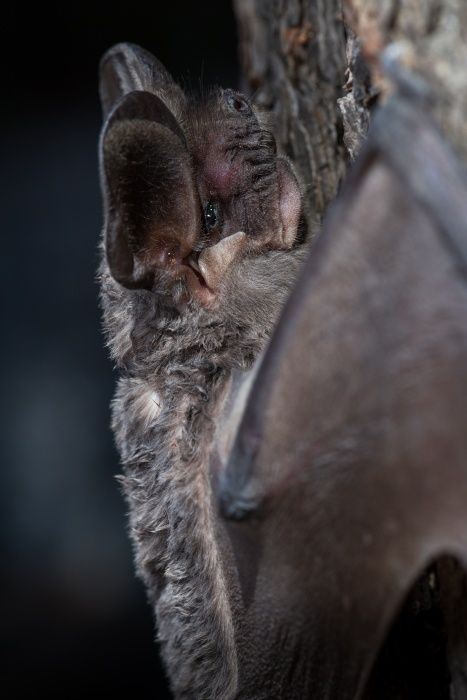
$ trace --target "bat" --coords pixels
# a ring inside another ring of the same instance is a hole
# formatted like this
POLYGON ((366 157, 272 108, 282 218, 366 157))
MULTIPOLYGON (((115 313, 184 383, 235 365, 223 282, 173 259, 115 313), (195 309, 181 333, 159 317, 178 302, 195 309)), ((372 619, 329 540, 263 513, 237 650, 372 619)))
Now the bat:
POLYGON ((213 89, 198 99, 185 95, 156 58, 137 46, 120 44, 111 49, 101 61, 100 93, 105 119, 100 141, 100 172, 104 203, 103 261, 100 272, 104 325, 110 352, 121 374, 113 405, 113 427, 124 470, 122 483, 130 507, 130 531, 135 547, 136 564, 156 613, 159 643, 176 697, 232 697, 237 687, 236 614, 231 611, 241 590, 236 571, 231 577, 233 549, 217 515, 213 492, 235 431, 259 355, 263 351, 304 256, 307 235, 299 184, 288 160, 277 155, 274 136, 247 98, 234 90, 213 89))
POLYGON ((154 610, 160 647, 175 698, 312 698, 336 700, 465 697, 466 644, 465 567, 467 547, 466 329, 467 275, 465 175, 421 107, 406 94, 395 96, 380 110, 364 148, 341 191, 310 254, 300 186, 288 161, 277 154, 270 128, 246 97, 232 90, 213 90, 198 99, 185 95, 154 56, 127 43, 113 48, 102 58, 100 90, 105 119, 100 142, 100 173, 105 208, 100 281, 106 340, 120 376, 113 404, 113 428, 123 467, 122 486, 127 499, 136 566, 154 610))

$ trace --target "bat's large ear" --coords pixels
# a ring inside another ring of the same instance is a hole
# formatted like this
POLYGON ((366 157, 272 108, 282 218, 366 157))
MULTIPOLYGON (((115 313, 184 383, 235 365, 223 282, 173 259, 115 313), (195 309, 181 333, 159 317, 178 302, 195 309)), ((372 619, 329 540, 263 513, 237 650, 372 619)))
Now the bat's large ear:
POLYGON ((289 161, 284 158, 278 158, 277 167, 279 190, 279 209, 281 221, 281 237, 278 246, 286 249, 291 248, 296 238, 297 234, 302 207, 300 190, 298 182, 289 161))
POLYGON ((183 105, 185 98, 182 91, 165 68, 153 55, 137 45, 128 43, 120 43, 109 49, 101 59, 99 74, 99 91, 105 120, 112 108, 127 94, 136 90, 151 92, 160 97, 171 110, 176 112, 179 105, 183 105))
POLYGON ((148 91, 134 91, 125 95, 111 112, 103 128, 100 144, 100 173, 104 204, 104 237, 106 254, 111 274, 120 283, 129 288, 152 288, 158 277, 180 263, 191 251, 197 239, 201 224, 199 199, 194 184, 191 158, 186 145, 183 131, 177 119, 161 98, 148 91))

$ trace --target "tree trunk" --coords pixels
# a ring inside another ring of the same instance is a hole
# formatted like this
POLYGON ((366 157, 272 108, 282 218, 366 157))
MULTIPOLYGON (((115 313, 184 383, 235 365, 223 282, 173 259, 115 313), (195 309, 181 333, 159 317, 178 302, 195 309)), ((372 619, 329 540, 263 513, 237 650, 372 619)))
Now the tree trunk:
POLYGON ((467 4, 464 0, 344 0, 346 19, 361 39, 362 51, 371 69, 374 82, 385 95, 394 89, 394 83, 400 89, 409 89, 425 101, 435 120, 460 156, 465 160, 467 156, 467 4))
POLYGON ((382 101, 397 87, 408 89, 426 101, 435 119, 462 158, 467 159, 467 4, 461 0, 298 0, 233 0, 239 27, 241 60, 246 84, 258 106, 271 113, 279 146, 293 161, 304 185, 310 226, 315 230, 330 202, 335 196, 348 163, 355 157, 366 134, 369 122, 369 110, 375 102, 382 101))
POLYGON ((258 106, 270 112, 274 121, 278 145, 293 160, 305 188, 309 222, 312 227, 320 220, 329 202, 333 199, 346 168, 346 154, 342 139, 342 123, 336 101, 342 96, 347 64, 345 32, 339 0, 294 0, 287 2, 264 0, 234 0, 239 24, 241 57, 245 78, 258 106))

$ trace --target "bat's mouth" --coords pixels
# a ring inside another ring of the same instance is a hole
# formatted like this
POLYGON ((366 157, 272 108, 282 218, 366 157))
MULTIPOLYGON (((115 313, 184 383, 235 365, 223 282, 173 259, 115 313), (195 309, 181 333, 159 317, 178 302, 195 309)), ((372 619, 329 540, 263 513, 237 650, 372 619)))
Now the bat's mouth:
POLYGON ((214 303, 231 267, 239 260, 246 243, 246 236, 244 232, 237 232, 222 239, 214 245, 204 248, 200 252, 192 251, 181 261, 189 290, 194 298, 203 305, 209 306, 214 303))

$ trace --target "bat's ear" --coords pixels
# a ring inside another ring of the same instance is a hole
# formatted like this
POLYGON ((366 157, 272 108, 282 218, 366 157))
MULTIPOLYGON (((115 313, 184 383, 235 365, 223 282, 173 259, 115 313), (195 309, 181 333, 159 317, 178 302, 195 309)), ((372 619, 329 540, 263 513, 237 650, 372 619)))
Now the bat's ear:
POLYGON ((105 119, 116 104, 127 94, 136 90, 151 92, 160 97, 172 111, 177 111, 177 105, 184 103, 185 98, 182 91, 165 68, 153 55, 137 45, 128 43, 120 43, 109 49, 101 59, 99 74, 99 91, 105 119))
POLYGON ((157 281, 157 276, 171 269, 191 252, 196 241, 201 225, 199 200, 194 183, 191 159, 180 123, 161 98, 148 91, 134 91, 124 95, 110 114, 103 128, 100 144, 100 173, 104 204, 104 237, 106 254, 111 274, 120 283, 129 288, 151 288, 157 281))
POLYGON ((277 164, 279 191, 279 208, 282 227, 281 240, 278 246, 287 249, 292 247, 297 235, 300 216, 302 207, 300 190, 298 182, 289 161, 284 158, 279 158, 277 164))

